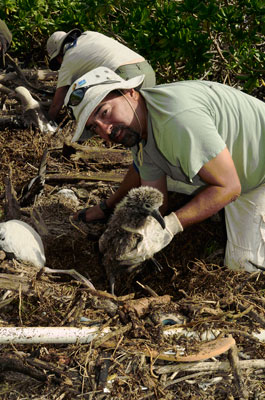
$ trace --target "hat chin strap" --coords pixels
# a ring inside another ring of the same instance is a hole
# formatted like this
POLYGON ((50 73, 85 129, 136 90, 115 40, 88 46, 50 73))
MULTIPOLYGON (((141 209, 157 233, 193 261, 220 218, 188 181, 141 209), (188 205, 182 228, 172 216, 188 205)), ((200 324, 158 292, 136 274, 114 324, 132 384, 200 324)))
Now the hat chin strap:
POLYGON ((138 122, 140 129, 140 135, 142 139, 142 125, 139 118, 137 113, 129 99, 124 94, 121 90, 118 90, 126 100, 133 112, 138 122))

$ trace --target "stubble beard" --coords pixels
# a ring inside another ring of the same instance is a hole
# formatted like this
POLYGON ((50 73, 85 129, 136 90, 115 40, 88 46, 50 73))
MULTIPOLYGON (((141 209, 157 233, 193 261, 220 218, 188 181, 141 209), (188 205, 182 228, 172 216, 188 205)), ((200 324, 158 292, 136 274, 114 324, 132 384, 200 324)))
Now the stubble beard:
POLYGON ((119 125, 115 127, 114 127, 110 135, 110 140, 114 142, 114 143, 118 143, 124 145, 127 149, 136 145, 141 141, 141 137, 140 133, 134 130, 129 127, 123 125, 119 125), (126 132, 123 136, 122 140, 118 141, 119 140, 115 140, 115 137, 120 130, 122 130, 126 132))

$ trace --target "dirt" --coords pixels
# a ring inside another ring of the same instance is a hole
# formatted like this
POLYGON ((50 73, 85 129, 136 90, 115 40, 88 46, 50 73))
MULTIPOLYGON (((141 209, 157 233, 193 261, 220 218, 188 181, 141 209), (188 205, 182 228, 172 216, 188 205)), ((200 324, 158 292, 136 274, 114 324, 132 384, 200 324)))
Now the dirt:
MULTIPOLYGON (((3 253, 0 260, 0 327, 98 327, 98 333, 91 343, 52 344, 48 343, 28 344, 0 344, 0 398, 4 400, 19 399, 205 399, 265 399, 264 371, 265 343, 253 336, 265 327, 264 273, 253 274, 233 272, 222 265, 226 239, 223 213, 186 230, 175 238, 156 258, 162 268, 158 270, 152 261, 146 262, 135 276, 121 276, 116 285, 116 297, 110 295, 109 286, 98 249, 98 240, 107 223, 73 223, 71 217, 77 210, 94 205, 118 188, 118 181, 97 180, 97 174, 108 172, 122 176, 126 169, 126 163, 99 162, 91 158, 66 156, 64 148, 72 133, 73 123, 67 120, 55 134, 44 134, 33 128, 21 127, 23 116, 20 106, 15 100, 6 99, 1 115, 12 115, 21 122, 11 123, 0 131, 1 157, 0 186, 1 190, 1 221, 6 221, 5 182, 11 171, 13 187, 19 193, 20 187, 36 175, 44 149, 48 148, 46 180, 43 193, 27 207, 21 207, 21 219, 33 225, 31 214, 33 208, 39 212, 49 233, 43 236, 46 258, 46 267, 53 269, 75 270, 92 283, 95 289, 88 287, 84 280, 63 273, 49 274, 13 259, 7 259, 3 253), (235 367, 231 349, 211 358, 204 358, 201 363, 219 364, 219 369, 211 370, 209 364, 205 370, 196 369, 196 364, 179 362, 161 357, 162 353, 188 355, 197 353, 204 341, 201 337, 186 337, 180 332, 167 336, 165 330, 180 328, 201 335, 206 331, 214 331, 214 337, 234 337, 236 344, 236 355, 240 358, 235 367), (147 303, 143 309, 132 305, 131 300, 148 299, 153 297, 164 300, 147 303), (68 199, 58 192, 62 189, 71 189, 76 198, 68 199), (113 334, 102 338, 101 333, 107 327, 113 334), (72 178, 81 172, 86 179, 72 178), (61 175, 61 180, 52 180, 55 175, 61 175), (4 286, 4 276, 9 286, 4 286), (170 297, 164 301, 165 294, 170 297), (254 363, 261 359, 260 365, 254 363)), ((170 193, 170 208, 174 209, 189 200, 187 196, 170 193)), ((83 145, 109 149, 100 139, 83 145)), ((54 88, 54 81, 42 85, 54 88)))

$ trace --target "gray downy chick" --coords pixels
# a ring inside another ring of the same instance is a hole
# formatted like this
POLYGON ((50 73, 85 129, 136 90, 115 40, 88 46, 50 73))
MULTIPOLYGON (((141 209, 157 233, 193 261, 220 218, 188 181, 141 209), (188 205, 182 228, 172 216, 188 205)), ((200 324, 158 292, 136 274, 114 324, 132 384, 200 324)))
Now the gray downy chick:
POLYGON ((112 295, 114 292, 115 277, 122 272, 131 272, 145 260, 151 258, 157 250, 156 245, 160 246, 161 241, 164 237, 165 222, 160 213, 159 208, 163 202, 163 196, 161 192, 154 188, 146 186, 142 186, 138 188, 131 189, 121 202, 117 205, 112 216, 109 221, 106 229, 99 240, 99 247, 100 251, 103 255, 103 263, 110 283, 112 295), (142 244, 144 250, 139 255, 137 251, 142 244), (150 234, 146 235, 148 229, 150 234))

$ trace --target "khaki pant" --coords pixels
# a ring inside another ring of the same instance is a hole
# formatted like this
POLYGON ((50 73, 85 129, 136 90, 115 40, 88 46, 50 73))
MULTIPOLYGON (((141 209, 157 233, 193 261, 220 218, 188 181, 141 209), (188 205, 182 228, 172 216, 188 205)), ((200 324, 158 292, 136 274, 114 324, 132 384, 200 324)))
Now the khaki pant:
POLYGON ((145 78, 142 85, 141 84, 141 88, 151 87, 155 86, 156 82, 155 73, 153 69, 150 64, 146 61, 142 61, 142 62, 120 66, 115 72, 119 75, 124 79, 127 80, 140 75, 145 75, 145 78))
POLYGON ((234 270, 244 270, 250 272, 252 272, 265 269, 265 186, 264 184, 246 194, 243 194, 234 202, 225 207, 225 212, 227 235, 228 239, 227 242, 225 258, 225 265, 234 270))
MULTIPOLYGON (((227 235, 227 243, 224 263, 229 268, 235 270, 251 272, 265 270, 265 183, 259 187, 247 193, 243 194, 234 202, 225 207, 225 215, 227 235)), ((192 195, 198 188, 175 181, 167 176, 168 190, 192 195)))

